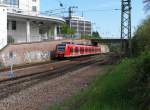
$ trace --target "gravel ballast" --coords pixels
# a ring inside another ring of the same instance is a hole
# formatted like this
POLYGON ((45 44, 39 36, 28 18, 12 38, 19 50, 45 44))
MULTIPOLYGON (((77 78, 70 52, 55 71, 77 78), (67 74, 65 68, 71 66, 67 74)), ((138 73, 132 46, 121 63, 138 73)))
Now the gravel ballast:
POLYGON ((100 66, 99 64, 95 64, 90 66, 85 67, 73 72, 68 73, 59 77, 46 81, 39 83, 26 89, 12 95, 7 98, 0 100, 0 110, 44 110, 48 109, 49 106, 57 102, 61 102, 65 99, 73 95, 79 91, 87 86, 88 86, 89 81, 93 80, 97 76, 95 75, 105 73, 106 69, 107 70, 106 66, 100 66))

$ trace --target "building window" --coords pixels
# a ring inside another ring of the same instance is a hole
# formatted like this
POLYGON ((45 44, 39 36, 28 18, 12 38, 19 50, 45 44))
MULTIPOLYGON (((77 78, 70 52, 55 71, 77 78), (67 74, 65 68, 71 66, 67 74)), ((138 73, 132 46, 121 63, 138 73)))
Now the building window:
POLYGON ((16 30, 16 21, 12 21, 12 30, 16 30))
POLYGON ((18 6, 19 2, 19 0, 3 0, 3 2, 2 0, 3 4, 9 5, 18 6))
POLYGON ((32 11, 35 12, 37 11, 37 7, 36 6, 32 6, 32 11))

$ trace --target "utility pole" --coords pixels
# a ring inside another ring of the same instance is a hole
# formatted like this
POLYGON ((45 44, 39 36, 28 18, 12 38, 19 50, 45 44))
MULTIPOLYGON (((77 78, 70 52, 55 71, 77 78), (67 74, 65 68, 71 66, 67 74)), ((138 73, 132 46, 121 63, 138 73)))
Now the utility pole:
POLYGON ((71 21, 73 10, 72 12, 72 7, 69 7, 68 10, 69 15, 68 18, 68 24, 71 29, 71 21))
POLYGON ((130 56, 132 55, 132 50, 131 35, 131 0, 121 0, 121 51, 125 51, 125 47, 124 40, 127 39, 128 41, 128 45, 127 49, 130 56))
POLYGON ((70 6, 68 9, 69 16, 68 17, 68 24, 71 29, 71 24, 72 14, 74 13, 73 10, 75 8, 79 8, 76 6, 70 6))
MULTIPOLYGON (((73 9, 75 8, 79 8, 76 6, 70 6, 68 9, 69 16, 68 17, 68 23, 70 30, 71 28, 71 24, 72 14, 74 13, 73 9)), ((71 33, 71 37, 73 43, 73 35, 71 33)))

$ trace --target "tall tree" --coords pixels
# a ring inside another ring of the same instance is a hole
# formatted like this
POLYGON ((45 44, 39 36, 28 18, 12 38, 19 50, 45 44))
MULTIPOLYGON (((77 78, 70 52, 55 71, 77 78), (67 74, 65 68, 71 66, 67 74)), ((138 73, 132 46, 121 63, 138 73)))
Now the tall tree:
POLYGON ((133 42, 132 46, 133 48, 133 52, 135 55, 139 55, 141 52, 146 51, 150 51, 150 30, 149 32, 150 28, 150 18, 146 18, 148 19, 144 20, 142 24, 138 26, 137 30, 135 31, 134 36, 132 40, 133 42))
POLYGON ((61 33, 65 35, 63 36, 70 35, 72 36, 74 33, 75 35, 75 33, 74 29, 69 27, 67 24, 63 24, 61 28, 61 33))
POLYGON ((67 25, 64 23, 61 28, 61 33, 63 34, 67 34, 68 32, 68 27, 69 29, 68 25, 67 25))
POLYGON ((92 32, 92 37, 99 39, 101 38, 98 31, 94 31, 96 32, 92 32))
POLYGON ((145 6, 144 7, 146 12, 150 10, 150 0, 143 0, 143 2, 145 6))

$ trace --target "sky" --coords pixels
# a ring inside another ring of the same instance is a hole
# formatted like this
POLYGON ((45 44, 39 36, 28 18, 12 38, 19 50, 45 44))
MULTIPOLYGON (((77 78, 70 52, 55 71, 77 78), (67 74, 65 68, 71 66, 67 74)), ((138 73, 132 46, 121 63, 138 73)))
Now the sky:
MULTIPOLYGON (((59 13, 60 11, 56 9, 61 9, 62 12, 63 10, 67 11, 68 7, 71 6, 76 6, 78 7, 75 11, 74 15, 78 16, 82 16, 82 14, 85 18, 86 19, 91 21, 93 25, 92 27, 93 31, 98 31, 102 37, 109 38, 111 37, 116 38, 116 37, 119 38, 120 36, 120 28, 121 22, 120 24, 121 18, 121 14, 120 10, 113 10, 116 9, 121 9, 121 0, 41 0, 41 11, 55 10, 54 14, 55 13, 59 13), (59 4, 62 3, 64 8, 62 10, 59 4)), ((143 0, 131 0, 132 2, 132 33, 136 30, 137 26, 145 19, 147 15, 144 10, 144 5, 142 1, 143 0)), ((65 14, 59 14, 63 16, 64 15, 65 17, 65 14)))

